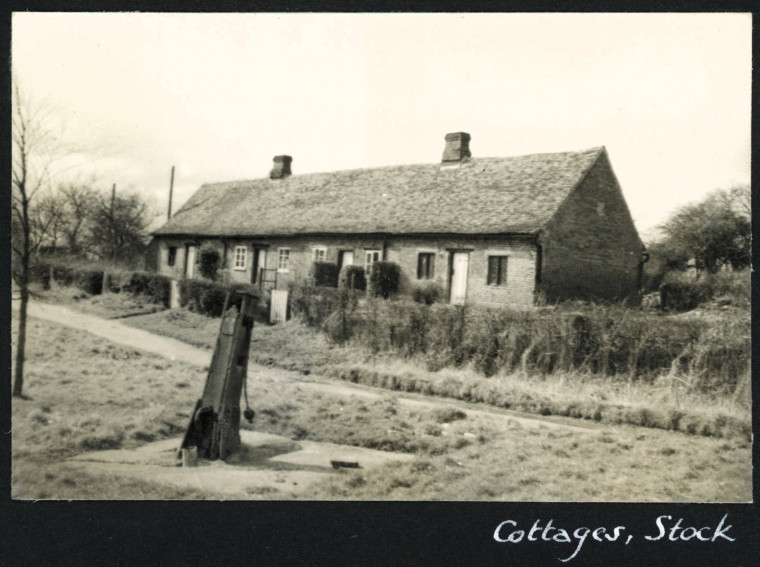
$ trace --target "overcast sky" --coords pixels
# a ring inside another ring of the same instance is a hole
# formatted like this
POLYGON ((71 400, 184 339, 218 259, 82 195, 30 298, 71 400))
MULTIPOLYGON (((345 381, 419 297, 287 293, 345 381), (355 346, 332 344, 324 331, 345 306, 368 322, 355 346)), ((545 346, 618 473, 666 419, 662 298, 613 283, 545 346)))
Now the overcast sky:
POLYGON ((439 162, 446 132, 469 131, 473 157, 504 156, 606 147, 636 223, 644 238, 677 206, 701 198, 707 191, 750 181, 751 16, 742 14, 514 14, 362 15, 319 14, 13 14, 12 72, 24 92, 52 106, 66 120, 66 135, 87 150, 66 160, 67 175, 96 176, 103 187, 136 188, 155 196, 158 207, 166 208, 171 166, 176 165, 174 211, 203 183, 267 176, 274 155, 291 154, 293 174, 398 164, 439 162))

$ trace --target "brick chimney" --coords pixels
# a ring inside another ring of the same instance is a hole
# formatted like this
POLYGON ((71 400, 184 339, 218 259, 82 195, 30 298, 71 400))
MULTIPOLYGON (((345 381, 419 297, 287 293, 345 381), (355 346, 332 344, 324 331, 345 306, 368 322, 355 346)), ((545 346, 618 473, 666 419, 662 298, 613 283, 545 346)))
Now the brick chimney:
POLYGON ((446 145, 443 153, 442 162, 442 166, 455 165, 465 162, 471 155, 469 148, 469 142, 471 138, 470 134, 463 132, 447 133, 445 137, 446 145))
POLYGON ((282 179, 291 175, 291 170, 290 166, 292 161, 292 157, 287 155, 281 155, 279 156, 275 156, 272 170, 270 172, 270 179, 282 179))

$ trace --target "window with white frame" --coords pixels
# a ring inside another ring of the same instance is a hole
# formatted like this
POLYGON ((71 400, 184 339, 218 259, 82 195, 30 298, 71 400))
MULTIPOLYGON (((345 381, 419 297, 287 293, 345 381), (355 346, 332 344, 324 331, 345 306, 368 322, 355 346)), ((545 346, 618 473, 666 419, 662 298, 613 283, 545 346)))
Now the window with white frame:
POLYGON ((288 248, 278 248, 278 271, 289 271, 290 252, 292 251, 288 248))
POLYGON ((322 262, 326 261, 326 247, 313 247, 313 262, 322 262))
POLYGON ((372 265, 376 262, 380 261, 380 250, 371 250, 367 249, 369 250, 365 250, 365 273, 369 276, 371 269, 372 265))
POLYGON ((167 265, 170 266, 174 266, 176 262, 176 257, 177 249, 176 245, 168 248, 168 252, 167 265))
POLYGON ((234 256, 234 269, 239 270, 245 270, 247 266, 247 246, 236 246, 234 256))

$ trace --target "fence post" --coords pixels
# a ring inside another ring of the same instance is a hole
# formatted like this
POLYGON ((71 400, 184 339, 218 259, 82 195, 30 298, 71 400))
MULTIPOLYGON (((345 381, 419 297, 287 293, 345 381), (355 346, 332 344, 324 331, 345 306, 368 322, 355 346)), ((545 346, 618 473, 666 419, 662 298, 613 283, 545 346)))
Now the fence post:
POLYGON ((180 307, 180 299, 179 282, 175 279, 170 279, 170 292, 169 305, 170 309, 174 309, 180 307))

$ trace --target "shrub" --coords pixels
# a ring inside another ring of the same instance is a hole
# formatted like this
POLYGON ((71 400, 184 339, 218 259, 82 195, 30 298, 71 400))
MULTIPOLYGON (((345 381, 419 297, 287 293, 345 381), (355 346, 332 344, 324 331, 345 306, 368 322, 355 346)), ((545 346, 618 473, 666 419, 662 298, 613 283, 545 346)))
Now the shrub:
POLYGON ((372 294, 376 297, 382 296, 385 300, 398 291, 401 273, 399 265, 392 262, 379 261, 372 264, 369 279, 369 286, 372 294))
POLYGON ((201 313, 216 317, 220 317, 223 313, 224 306, 227 295, 227 291, 223 287, 214 285, 206 288, 201 296, 200 306, 202 310, 201 313))
POLYGON ((150 274, 142 272, 132 272, 129 282, 124 288, 127 291, 133 294, 138 295, 147 294, 150 278, 150 274))
POLYGON ((705 285, 709 286, 710 295, 717 300, 724 301, 738 307, 749 307, 751 296, 751 275, 749 270, 724 270, 713 274, 707 274, 705 281, 705 285))
POLYGON ((133 277, 133 273, 119 270, 108 270, 104 272, 104 283, 103 287, 104 291, 115 293, 119 293, 123 291, 129 291, 131 282, 133 277))
POLYGON ((32 282, 37 282, 42 283, 44 289, 50 289, 50 281, 53 268, 48 262, 38 262, 31 265, 29 274, 32 282))
POLYGON ((679 311, 687 311, 695 308, 701 303, 710 299, 709 289, 706 285, 695 282, 665 282, 660 287, 661 307, 666 310, 679 311))
POLYGON ((441 300, 443 296, 443 288, 437 282, 428 281, 414 286, 412 293, 412 297, 415 302, 427 305, 431 305, 441 300))
POLYGON ((364 268, 362 266, 348 265, 342 268, 339 275, 339 287, 357 290, 366 290, 366 277, 364 268))
POLYGON ((193 311, 213 317, 220 317, 222 314, 227 293, 226 287, 212 282, 205 282, 197 280, 187 279, 180 282, 180 287, 181 305, 193 311))
POLYGON ((144 294, 150 297, 154 302, 168 307, 170 301, 171 279, 167 277, 156 274, 149 274, 148 280, 144 294))
POLYGON ((217 280, 218 270, 221 264, 221 256, 218 250, 212 247, 204 247, 200 250, 199 261, 199 271, 202 276, 212 281, 217 280))
POLYGON ((329 262, 316 261, 312 263, 309 274, 309 278, 313 283, 314 286, 337 287, 339 274, 337 265, 329 262))
POLYGON ((104 272, 97 270, 78 270, 72 272, 72 280, 75 285, 90 295, 98 295, 102 293, 104 272))
POLYGON ((74 270, 68 266, 58 265, 53 265, 53 277, 57 284, 66 286, 70 286, 75 284, 75 277, 74 270))

